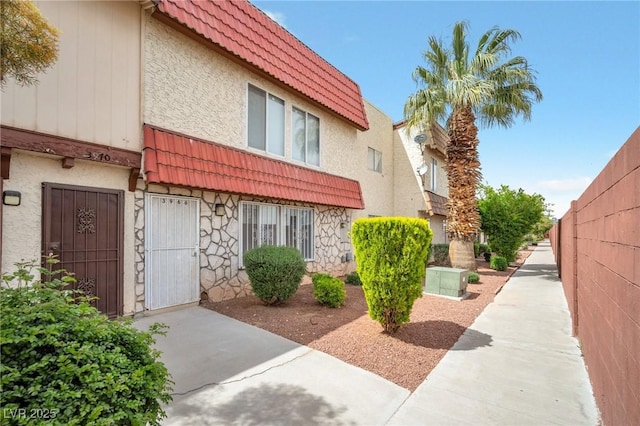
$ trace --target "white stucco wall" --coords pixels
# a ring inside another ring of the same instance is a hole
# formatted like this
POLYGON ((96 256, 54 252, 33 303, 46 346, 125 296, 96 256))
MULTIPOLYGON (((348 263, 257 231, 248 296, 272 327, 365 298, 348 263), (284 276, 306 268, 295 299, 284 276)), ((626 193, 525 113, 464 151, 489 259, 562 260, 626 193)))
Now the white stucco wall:
MULTIPOLYGON (((422 145, 423 152, 419 144, 414 142, 414 138, 418 133, 414 130, 407 134, 404 127, 400 127, 394 132, 396 155, 396 170, 394 199, 395 205, 395 214, 401 216, 418 216, 418 211, 427 211, 423 188, 431 190, 432 159, 437 159, 436 178, 436 191, 431 191, 443 196, 448 196, 448 182, 446 173, 444 169, 445 161, 444 155, 426 144, 422 145), (417 175, 417 169, 424 163, 428 166, 427 172, 423 176, 424 181, 417 175)), ((442 243, 446 242, 443 226, 445 216, 427 216, 430 221, 430 225, 434 233, 433 243, 442 243)))
POLYGON ((433 234, 432 244, 437 244, 448 243, 446 237, 446 233, 444 227, 445 220, 445 216, 437 216, 436 215, 428 217, 433 234))
MULTIPOLYGON (((417 168, 421 165, 424 160, 419 145, 412 141, 405 133, 404 127, 394 131, 395 166, 394 193, 394 214, 400 216, 407 216, 414 217, 418 216, 418 212, 427 210, 426 204, 420 176, 416 172, 417 168)), ((429 178, 427 173, 424 178, 429 178)))
POLYGON ((39 84, 27 87, 19 86, 10 78, 2 91, 2 124, 49 134, 136 151, 140 151, 140 24, 141 8, 139 2, 86 1, 37 1, 36 5, 51 24, 60 29, 58 61, 39 77, 39 84))
POLYGON ((348 167, 353 178, 360 181, 365 203, 365 211, 354 211, 355 218, 369 215, 382 216, 394 216, 394 177, 395 169, 393 139, 393 123, 390 117, 369 102, 365 100, 364 105, 370 125, 369 131, 358 132, 356 145, 352 152, 343 152, 348 162, 348 167), (370 147, 382 153, 382 173, 368 169, 368 147, 370 147))
MULTIPOLYGON (((412 130, 407 134, 404 127, 399 127, 395 132, 394 136, 399 144, 403 146, 407 158, 412 166, 414 173, 423 162, 428 166, 428 170, 424 177, 424 184, 426 189, 446 197, 448 196, 448 181, 445 169, 445 156, 437 150, 429 147, 427 143, 422 145, 423 153, 421 150, 420 145, 414 142, 414 137, 418 134, 416 130, 412 130), (432 159, 437 159, 436 180, 436 189, 434 192, 431 187, 432 159)), ((401 198, 397 198, 396 207, 400 208, 403 201, 401 193, 396 195, 401 198)))
POLYGON ((4 181, 4 190, 14 190, 22 193, 21 206, 3 206, 2 257, 1 272, 15 271, 14 262, 31 261, 39 261, 41 256, 42 202, 42 183, 46 182, 93 187, 124 190, 124 210, 123 285, 124 315, 132 314, 134 309, 133 274, 134 270, 133 231, 133 193, 128 191, 129 169, 107 166, 79 160, 75 162, 75 166, 70 169, 62 169, 60 160, 49 156, 35 155, 26 152, 14 150, 11 159, 11 178, 4 181))

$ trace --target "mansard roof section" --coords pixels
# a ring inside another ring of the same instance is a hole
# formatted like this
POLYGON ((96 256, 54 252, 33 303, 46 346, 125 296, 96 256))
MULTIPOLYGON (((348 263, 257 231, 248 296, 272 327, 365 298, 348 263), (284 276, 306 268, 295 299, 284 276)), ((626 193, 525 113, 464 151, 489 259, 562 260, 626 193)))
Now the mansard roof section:
POLYGON ((210 190, 322 205, 360 209, 364 209, 364 202, 360 185, 358 181, 299 166, 216 143, 201 140, 154 127, 149 125, 144 125, 144 165, 147 182, 210 190))
MULTIPOLYGON (((430 148, 437 151, 446 156, 446 149, 448 141, 448 133, 440 124, 436 123, 435 124, 419 129, 409 129, 412 138, 414 138, 419 134, 424 134, 426 137, 425 143, 430 148)), ((394 123, 393 128, 398 131, 406 131, 406 120, 399 121, 401 122, 394 123)))
POLYGON ((447 216, 447 211, 446 206, 448 199, 447 197, 440 195, 428 190, 425 190, 425 199, 427 206, 428 212, 430 216, 437 215, 443 216, 447 216))
POLYGON ((257 8, 245 0, 204 1, 190 0, 157 0, 157 11, 165 16, 205 38, 234 58, 259 70, 278 82, 287 86, 344 119, 360 130, 368 130, 369 126, 360 89, 356 83, 329 63, 257 8))

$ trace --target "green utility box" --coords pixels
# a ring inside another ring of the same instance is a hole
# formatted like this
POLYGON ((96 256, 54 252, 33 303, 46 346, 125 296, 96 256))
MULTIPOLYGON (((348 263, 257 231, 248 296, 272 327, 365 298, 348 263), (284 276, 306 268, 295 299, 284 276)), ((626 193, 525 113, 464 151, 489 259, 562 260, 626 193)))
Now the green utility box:
POLYGON ((430 267, 426 269, 426 276, 424 292, 434 294, 455 297, 462 297, 466 292, 468 280, 468 271, 464 269, 460 269, 443 267, 430 267))

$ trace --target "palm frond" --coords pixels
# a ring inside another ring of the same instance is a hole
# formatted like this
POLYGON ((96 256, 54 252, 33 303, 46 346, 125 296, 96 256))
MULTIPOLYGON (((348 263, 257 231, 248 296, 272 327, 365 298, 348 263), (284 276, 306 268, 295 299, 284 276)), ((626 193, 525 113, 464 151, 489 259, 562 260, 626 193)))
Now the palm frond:
POLYGON ((482 79, 470 74, 466 74, 459 78, 454 80, 450 80, 445 87, 446 94, 453 107, 467 105, 471 106, 484 103, 486 99, 490 98, 493 94, 494 86, 491 81, 482 79))
POLYGON ((489 41, 493 36, 493 34, 499 31, 499 27, 495 26, 489 30, 482 35, 478 42, 475 54, 474 56, 476 56, 484 52, 489 41))
POLYGON ((444 98, 441 88, 429 88, 427 89, 419 90, 410 97, 405 104, 404 111, 407 131, 413 128, 419 128, 437 122, 443 121, 447 114, 447 104, 441 100, 444 98))
POLYGON ((486 52, 479 52, 473 57, 469 66, 469 72, 476 75, 483 75, 489 72, 493 68, 494 68, 499 58, 497 55, 485 53, 486 52))
POLYGON ((424 58, 427 64, 431 69, 433 73, 443 79, 447 78, 449 59, 450 55, 447 49, 443 47, 442 41, 431 36, 428 40, 430 50, 424 51, 424 58))
POLYGON ((453 58, 451 70, 453 71, 456 78, 459 78, 466 73, 468 62, 468 43, 466 42, 466 38, 468 23, 465 21, 455 23, 453 31, 452 48, 453 58))
POLYGON ((514 42, 520 39, 521 37, 519 32, 515 30, 510 29, 501 30, 493 31, 490 37, 490 39, 486 46, 485 52, 490 53, 496 54, 503 55, 510 53, 511 49, 509 43, 514 42))

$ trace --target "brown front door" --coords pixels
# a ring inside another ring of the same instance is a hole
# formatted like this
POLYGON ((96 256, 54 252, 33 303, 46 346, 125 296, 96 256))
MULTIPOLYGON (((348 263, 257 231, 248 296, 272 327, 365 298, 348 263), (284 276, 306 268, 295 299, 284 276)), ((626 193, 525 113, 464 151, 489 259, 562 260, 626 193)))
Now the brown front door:
POLYGON ((122 315, 123 309, 123 222, 124 204, 124 191, 48 183, 43 183, 42 255, 56 254, 61 263, 56 266, 73 273, 77 281, 73 287, 98 298, 94 305, 102 312, 111 317, 122 315))

